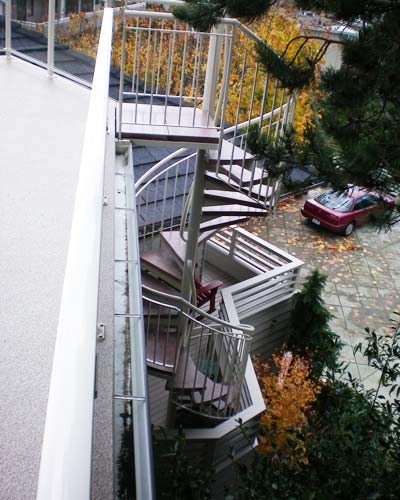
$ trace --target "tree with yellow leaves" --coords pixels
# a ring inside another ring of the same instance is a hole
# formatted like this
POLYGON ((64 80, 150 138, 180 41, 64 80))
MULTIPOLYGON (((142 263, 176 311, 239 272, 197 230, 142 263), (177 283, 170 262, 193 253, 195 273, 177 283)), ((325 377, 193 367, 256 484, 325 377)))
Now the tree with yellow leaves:
POLYGON ((306 452, 304 442, 299 433, 307 423, 307 415, 321 390, 319 382, 311 378, 309 362, 288 351, 273 357, 274 368, 256 361, 255 365, 266 406, 266 410, 261 417, 261 430, 258 449, 259 453, 266 455, 272 455, 277 454, 288 459, 294 463, 307 463, 306 452))

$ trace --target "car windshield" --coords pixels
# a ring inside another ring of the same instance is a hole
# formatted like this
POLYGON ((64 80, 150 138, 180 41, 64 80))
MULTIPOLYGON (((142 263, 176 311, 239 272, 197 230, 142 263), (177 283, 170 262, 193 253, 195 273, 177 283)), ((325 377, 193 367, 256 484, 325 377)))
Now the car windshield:
POLYGON ((323 193, 315 199, 319 202, 319 203, 328 208, 340 212, 348 212, 351 210, 353 203, 353 199, 345 193, 341 191, 330 190, 323 193))

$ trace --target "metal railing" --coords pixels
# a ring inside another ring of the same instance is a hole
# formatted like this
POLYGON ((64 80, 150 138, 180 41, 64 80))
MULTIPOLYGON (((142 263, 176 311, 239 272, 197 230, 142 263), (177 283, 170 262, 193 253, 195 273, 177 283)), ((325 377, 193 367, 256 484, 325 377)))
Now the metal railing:
POLYGON ((302 264, 300 261, 289 263, 283 266, 241 282, 226 289, 222 290, 223 300, 228 301, 228 293, 232 299, 232 303, 241 321, 293 296, 297 288, 300 271, 302 264))
POLYGON ((99 48, 86 126, 67 260, 59 317, 42 450, 37 497, 41 499, 79 499, 90 498, 92 452, 93 405, 95 376, 95 360, 101 230, 103 202, 103 184, 108 98, 108 88, 113 18, 111 9, 105 10, 99 48))
POLYGON ((139 227, 140 225, 139 233, 142 239, 147 241, 153 239, 158 232, 179 227, 181 223, 183 209, 188 199, 191 185, 193 181, 193 173, 196 154, 195 152, 177 161, 170 165, 164 166, 175 157, 183 153, 188 150, 181 149, 159 162, 144 176, 136 183, 137 195, 136 193, 139 227))
POLYGON ((260 38, 235 19, 222 19, 221 24, 209 33, 196 32, 186 24, 175 19, 172 14, 163 12, 127 10, 123 16, 119 112, 119 129, 120 133, 125 125, 152 125, 155 129, 167 126, 181 126, 187 128, 206 128, 219 130, 220 136, 217 158, 213 157, 217 164, 224 163, 246 165, 249 155, 245 154, 247 139, 246 127, 256 123, 274 141, 292 121, 296 98, 282 87, 269 73, 262 70, 258 61, 255 44, 261 42, 260 38), (242 154, 235 148, 230 148, 231 158, 226 158, 226 150, 223 145, 227 135, 231 143, 241 146, 242 154), (130 76, 132 82, 130 91, 125 92, 123 86, 125 75, 130 76), (225 157, 221 162, 221 153, 225 157))
POLYGON ((148 367, 172 377, 169 387, 172 401, 179 407, 194 413, 214 419, 226 419, 239 412, 242 392, 243 376, 243 368, 246 364, 251 342, 252 326, 238 323, 234 324, 211 315, 180 298, 144 287, 144 305, 147 358, 148 367), (180 325, 183 317, 187 326, 185 332, 180 332, 180 325), (146 296, 149 292, 153 297, 146 296), (197 319, 200 315, 203 319, 197 319))
MULTIPOLYGON (((12 12, 11 5, 11 0, 6 0, 5 19, 5 44, 4 51, 8 60, 12 56, 16 57, 30 63, 34 64, 47 70, 47 74, 51 78, 55 75, 59 75, 88 88, 92 88, 92 83, 82 79, 78 76, 74 75, 55 66, 54 56, 55 50, 55 29, 56 25, 54 0, 49 0, 49 9, 48 20, 46 24, 47 32, 47 42, 44 38, 42 43, 45 43, 47 56, 45 62, 37 58, 31 56, 29 51, 21 51, 12 46, 12 36, 14 28, 13 25, 14 22, 11 17, 12 12)), ((20 21, 15 21, 20 25, 20 21)), ((57 24, 60 22, 58 19, 57 24)))
POLYGON ((227 228, 222 230, 210 237, 207 245, 211 245, 221 253, 227 256, 228 258, 233 259, 257 273, 266 273, 275 269, 279 269, 284 270, 285 265, 295 262, 301 264, 299 260, 242 228, 227 228))

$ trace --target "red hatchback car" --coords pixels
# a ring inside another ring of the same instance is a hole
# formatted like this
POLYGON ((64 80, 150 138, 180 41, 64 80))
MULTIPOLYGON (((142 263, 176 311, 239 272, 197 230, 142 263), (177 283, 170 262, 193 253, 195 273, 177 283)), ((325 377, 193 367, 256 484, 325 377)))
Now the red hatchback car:
POLYGON ((394 201, 392 197, 385 195, 381 195, 376 192, 363 187, 351 186, 342 191, 331 189, 324 192, 315 198, 307 200, 301 210, 302 215, 316 225, 321 226, 333 232, 340 233, 349 236, 353 231, 355 226, 368 221, 373 213, 393 207, 394 201))

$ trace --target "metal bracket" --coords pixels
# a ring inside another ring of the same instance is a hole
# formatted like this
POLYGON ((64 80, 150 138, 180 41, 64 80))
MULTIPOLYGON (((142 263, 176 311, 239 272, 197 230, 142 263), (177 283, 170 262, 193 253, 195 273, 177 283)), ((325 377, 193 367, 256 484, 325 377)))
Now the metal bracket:
POLYGON ((103 198, 103 206, 108 206, 109 202, 108 200, 108 196, 104 195, 103 198))
POLYGON ((98 341, 102 341, 105 340, 105 324, 103 323, 99 323, 97 326, 97 339, 98 341))

